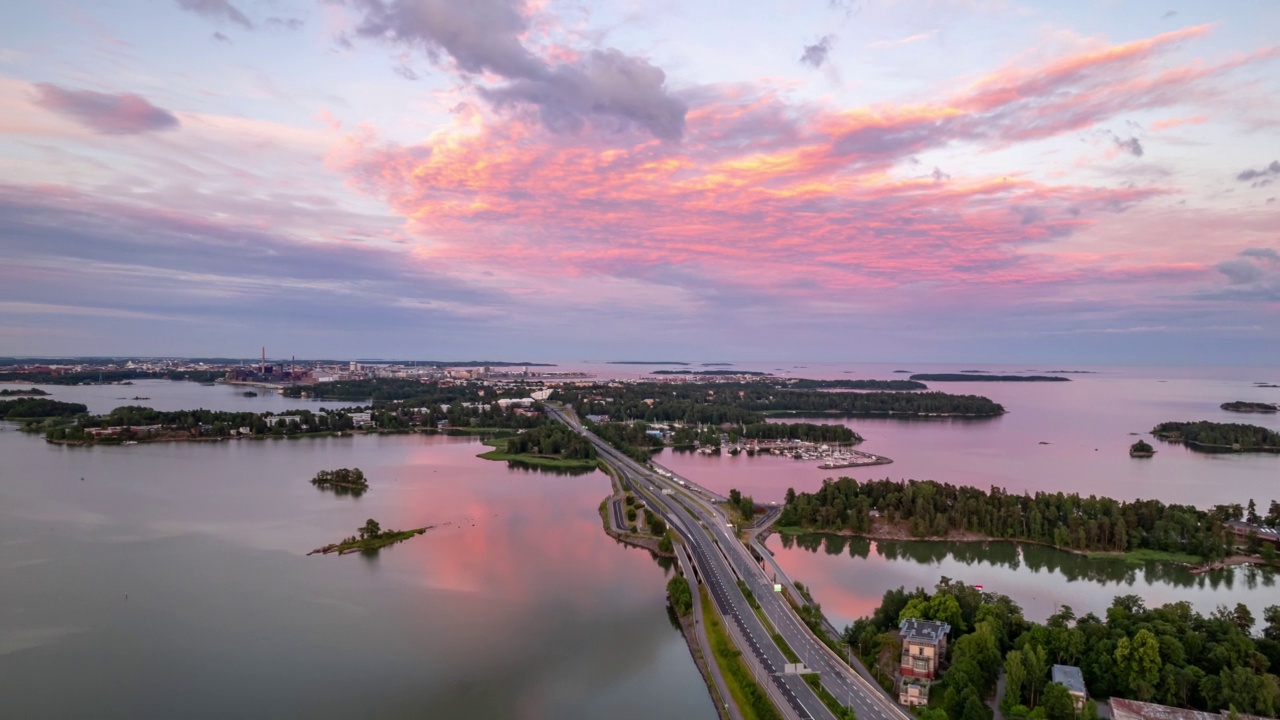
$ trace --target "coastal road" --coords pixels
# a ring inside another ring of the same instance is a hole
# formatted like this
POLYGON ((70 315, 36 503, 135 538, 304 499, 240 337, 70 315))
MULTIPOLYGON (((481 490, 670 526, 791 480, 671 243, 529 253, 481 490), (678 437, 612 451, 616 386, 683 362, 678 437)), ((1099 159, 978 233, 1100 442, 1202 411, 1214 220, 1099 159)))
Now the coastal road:
MULTIPOLYGON (((738 622, 748 644, 770 673, 777 672, 786 661, 736 584, 740 578, 754 596, 772 626, 811 671, 819 673, 823 687, 843 704, 853 708, 861 720, 909 720, 909 716, 877 687, 860 675, 812 633, 782 596, 773 591, 773 582, 734 534, 723 511, 705 497, 721 497, 682 478, 683 484, 645 467, 628 458, 588 431, 574 418, 555 411, 556 417, 590 439, 605 458, 620 469, 629 482, 672 490, 675 495, 648 494, 663 504, 663 514, 679 518, 680 524, 670 522, 702 557, 698 566, 714 569, 707 583, 708 589, 727 597, 714 597, 722 613, 738 622)), ((804 682, 795 676, 780 676, 790 681, 779 682, 807 701, 800 703, 816 717, 830 714, 804 682)))
POLYGON ((548 406, 552 415, 582 434, 595 445, 600 457, 617 469, 623 481, 646 501, 646 505, 665 520, 670 527, 682 537, 715 607, 724 619, 724 623, 758 682, 786 717, 798 720, 836 720, 833 715, 799 675, 782 674, 787 661, 737 585, 738 579, 725 554, 712 538, 703 522, 673 495, 664 495, 657 488, 677 486, 630 459, 584 428, 574 417, 548 406))

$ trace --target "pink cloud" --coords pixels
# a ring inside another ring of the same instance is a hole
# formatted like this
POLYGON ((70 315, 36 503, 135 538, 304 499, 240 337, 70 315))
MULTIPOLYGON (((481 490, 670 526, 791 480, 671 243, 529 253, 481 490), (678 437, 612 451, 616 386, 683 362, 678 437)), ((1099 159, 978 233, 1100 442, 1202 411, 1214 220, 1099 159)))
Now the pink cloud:
POLYGON ((130 93, 110 94, 84 90, 70 90, 48 83, 40 83, 35 86, 38 94, 35 103, 43 108, 68 118, 100 134, 115 135, 129 135, 178 128, 179 119, 170 112, 154 105, 138 95, 130 93))
POLYGON ((332 161, 365 190, 385 199, 418 235, 432 240, 419 251, 436 259, 501 264, 531 275, 612 275, 660 280, 676 268, 723 287, 748 287, 757 292, 817 298, 825 293, 926 283, 935 286, 1015 288, 1074 281, 1099 274, 1065 265, 1046 248, 1174 189, 1156 185, 1113 187, 1032 181, 1017 167, 1002 175, 903 179, 894 169, 923 152, 962 145, 983 151, 1085 129, 1126 112, 1178 106, 1221 96, 1230 70, 1277 54, 1274 47, 1216 64, 1168 65, 1168 49, 1208 33, 1202 26, 1060 58, 1038 67, 1001 69, 936 102, 879 105, 843 110, 789 103, 768 91, 745 86, 705 87, 691 91, 686 133, 681 144, 661 142, 638 132, 567 136, 550 133, 530 118, 492 114, 473 116, 416 147, 381 146, 370 136, 354 138, 332 161))

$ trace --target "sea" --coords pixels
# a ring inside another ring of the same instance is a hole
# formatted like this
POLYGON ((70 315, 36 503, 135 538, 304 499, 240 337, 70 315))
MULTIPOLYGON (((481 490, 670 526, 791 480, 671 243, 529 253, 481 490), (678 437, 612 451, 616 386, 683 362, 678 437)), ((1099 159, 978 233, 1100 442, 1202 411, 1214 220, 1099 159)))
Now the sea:
MULTIPOLYGON (((670 566, 604 535, 598 506, 611 490, 604 474, 564 475, 518 469, 474 457, 486 449, 473 438, 410 435, 91 447, 54 446, 0 422, 0 716, 21 718, 310 717, 713 718, 716 711, 663 599, 670 566), (352 534, 371 517, 385 528, 432 527, 426 534, 371 556, 306 555, 310 550, 352 534), (372 487, 360 498, 335 496, 309 485, 315 471, 360 466, 372 487)), ((547 370, 613 378, 642 377, 656 369, 735 369, 809 378, 907 378, 912 371, 1023 374, 1069 371, 1059 383, 929 383, 933 389, 990 396, 1009 410, 999 419, 842 420, 865 439, 858 448, 894 459, 890 465, 832 471, 787 458, 661 452, 656 461, 721 493, 736 488, 762 502, 780 502, 787 488, 814 490, 829 476, 926 479, 1018 491, 1060 491, 1207 505, 1280 500, 1280 455, 1204 454, 1157 441, 1154 459, 1129 459, 1126 448, 1160 421, 1202 419, 1280 427, 1276 415, 1236 415, 1218 409, 1226 400, 1280 401, 1280 368, 1198 368, 757 362, 722 364, 714 360, 677 365, 565 361, 547 370)), ((1059 551, 1008 544, 884 542, 826 536, 773 537, 767 543, 789 574, 805 583, 838 627, 871 611, 887 588, 931 586, 944 576, 1008 594, 1035 620, 1068 603, 1079 614, 1104 611, 1115 595, 1136 594, 1150 604, 1186 600, 1202 611, 1243 601, 1260 618, 1262 606, 1279 603, 1274 571, 1243 567, 1192 576, 1183 568, 1084 558, 1059 551)), ((186 382, 147 380, 126 386, 42 386, 54 399, 85 403, 96 413, 121 405, 258 411, 344 405, 186 382)))

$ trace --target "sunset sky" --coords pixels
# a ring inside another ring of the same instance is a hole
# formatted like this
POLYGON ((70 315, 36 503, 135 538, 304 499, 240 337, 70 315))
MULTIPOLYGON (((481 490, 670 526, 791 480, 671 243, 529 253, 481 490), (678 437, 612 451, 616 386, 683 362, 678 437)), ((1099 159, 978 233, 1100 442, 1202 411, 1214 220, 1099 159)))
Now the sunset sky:
POLYGON ((1276 365, 1280 339, 1280 2, 942 0, 604 1, 507 0, 20 0, 5 7, 0 45, 0 355, 254 355, 261 344, 280 356, 466 359, 670 358, 1276 365))

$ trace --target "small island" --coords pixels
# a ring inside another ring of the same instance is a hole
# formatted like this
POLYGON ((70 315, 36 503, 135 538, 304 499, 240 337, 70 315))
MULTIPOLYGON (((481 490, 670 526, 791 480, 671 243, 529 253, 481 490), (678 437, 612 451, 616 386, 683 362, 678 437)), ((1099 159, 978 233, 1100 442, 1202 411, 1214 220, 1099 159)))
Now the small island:
POLYGON ((369 485, 362 471, 358 468, 340 468, 335 470, 322 470, 311 480, 311 484, 321 489, 334 491, 337 495, 352 495, 358 497, 369 489, 369 485))
POLYGON ((49 393, 38 388, 33 387, 28 389, 0 389, 0 397, 44 396, 50 395, 49 393))
POLYGON ((1276 413, 1280 408, 1275 404, 1258 402, 1238 401, 1234 401, 1221 404, 1220 408, 1226 411, 1244 413, 1276 413))
POLYGON ((1182 443, 1193 449, 1209 452, 1267 452, 1280 453, 1280 433, 1260 426, 1235 423, 1200 422, 1166 422, 1158 425, 1151 431, 1154 436, 1171 443, 1182 443))
POLYGON ((914 374, 910 376, 911 380, 926 382, 930 381, 937 382, 1071 382, 1070 378, 1059 375, 999 375, 987 374, 983 371, 966 371, 959 373, 928 373, 914 374))
POLYGON ((757 371, 726 369, 692 370, 683 369, 679 370, 663 369, 651 371, 651 375, 679 375, 702 376, 755 376, 757 377, 768 376, 768 373, 757 371))
POLYGON ((255 391, 244 391, 242 394, 243 397, 257 397, 260 395, 255 391))
POLYGON ((340 555, 357 552, 370 554, 390 545, 402 542, 424 533, 434 526, 429 526, 408 530, 383 530, 376 520, 368 519, 363 527, 358 530, 358 535, 345 538, 341 542, 323 546, 310 551, 307 555, 336 553, 340 555))
POLYGON ((1132 444, 1129 450, 1130 457, 1137 458, 1152 458, 1156 452, 1153 446, 1141 439, 1132 444))

